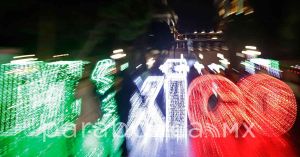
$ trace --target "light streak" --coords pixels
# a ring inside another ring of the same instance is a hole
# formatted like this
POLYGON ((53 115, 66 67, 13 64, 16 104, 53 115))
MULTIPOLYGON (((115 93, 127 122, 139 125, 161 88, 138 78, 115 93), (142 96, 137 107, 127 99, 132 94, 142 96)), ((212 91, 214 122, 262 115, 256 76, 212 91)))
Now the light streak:
POLYGON ((220 73, 220 69, 225 70, 225 67, 222 66, 218 64, 213 63, 209 65, 208 64, 208 68, 213 71, 219 73, 220 73))
POLYGON ((35 57, 35 54, 29 54, 31 55, 26 55, 16 56, 12 57, 15 59, 24 58, 31 57, 35 57))
POLYGON ((24 59, 13 60, 9 63, 14 64, 26 64, 30 62, 32 62, 38 60, 38 58, 26 58, 24 59))
POLYGON ((202 69, 205 69, 204 65, 199 63, 200 62, 195 62, 194 66, 198 73, 201 74, 202 74, 202 69))
POLYGON ((142 65, 143 64, 138 64, 140 65, 136 66, 136 69, 139 69, 142 65))
POLYGON ((54 55, 53 58, 64 57, 69 56, 69 54, 62 54, 58 55, 54 55))
POLYGON ((180 59, 168 59, 164 64, 160 66, 160 70, 165 74, 164 88, 166 101, 166 136, 169 138, 186 138, 187 134, 187 109, 188 105, 187 94, 187 72, 190 71, 186 61, 183 57, 180 59))
POLYGON ((116 73, 115 63, 113 60, 109 59, 104 59, 106 60, 102 60, 97 63, 95 68, 92 73, 91 78, 96 84, 98 90, 100 94, 103 94, 113 86, 114 82, 114 77, 112 74, 116 73))
POLYGON ((113 54, 122 53, 125 51, 122 49, 116 49, 118 50, 114 50, 113 53, 113 54))
POLYGON ((114 54, 110 56, 111 58, 116 60, 119 59, 123 58, 127 56, 126 54, 114 54))
POLYGON ((245 46, 246 49, 253 50, 257 50, 257 47, 253 46, 245 46))
POLYGON ((220 53, 217 53, 217 57, 221 59, 224 59, 224 55, 220 53))
POLYGON ((257 56, 261 55, 261 52, 254 50, 245 50, 247 51, 242 51, 243 54, 250 56, 257 56))

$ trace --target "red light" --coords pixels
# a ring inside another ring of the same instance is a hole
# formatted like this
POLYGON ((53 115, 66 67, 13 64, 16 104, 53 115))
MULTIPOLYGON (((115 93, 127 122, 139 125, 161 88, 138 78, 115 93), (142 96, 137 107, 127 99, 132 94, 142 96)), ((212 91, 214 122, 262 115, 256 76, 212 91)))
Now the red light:
POLYGON ((246 101, 245 105, 248 116, 249 116, 248 121, 254 124, 254 129, 258 132, 264 135, 269 136, 278 136, 283 134, 290 130, 294 123, 295 123, 297 111, 296 100, 293 92, 288 85, 281 81, 273 77, 263 74, 256 74, 245 78, 238 83, 238 85, 243 92, 246 98, 247 103, 246 101))
POLYGON ((243 119, 241 116, 245 114, 243 104, 243 94, 239 88, 233 83, 228 79, 221 76, 213 75, 206 75, 198 77, 194 80, 189 87, 189 118, 193 126, 197 128, 196 124, 203 126, 212 125, 215 127, 208 129, 203 129, 204 136, 219 136, 211 132, 217 132, 222 133, 223 129, 223 124, 225 123, 231 128, 233 125, 241 123, 243 119))

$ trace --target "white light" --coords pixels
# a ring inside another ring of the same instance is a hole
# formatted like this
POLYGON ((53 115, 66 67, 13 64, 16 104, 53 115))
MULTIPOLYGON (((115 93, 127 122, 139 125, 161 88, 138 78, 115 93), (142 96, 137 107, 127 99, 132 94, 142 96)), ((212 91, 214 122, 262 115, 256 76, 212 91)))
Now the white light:
POLYGON ((226 59, 222 59, 224 60, 219 60, 221 64, 225 65, 226 66, 230 64, 230 62, 226 59))
POLYGON ((165 75, 170 76, 175 76, 173 77, 180 75, 186 75, 186 72, 190 71, 189 70, 189 65, 188 67, 187 63, 185 59, 168 59, 164 64, 159 67, 159 68, 165 75))
POLYGON ((258 58, 252 58, 254 59, 250 59, 250 63, 251 62, 255 64, 267 67, 270 67, 271 65, 271 61, 266 59, 258 58))
POLYGON ((194 34, 197 34, 199 32, 195 31, 194 34))
POLYGON ((153 67, 151 66, 153 66, 155 62, 154 58, 150 58, 150 60, 149 58, 146 64, 148 68, 149 69, 153 67))
POLYGON ((55 58, 62 57, 69 56, 69 54, 61 54, 59 55, 54 55, 53 58, 55 58))
POLYGON ((254 63, 247 61, 243 62, 240 63, 245 66, 245 71, 246 71, 251 74, 255 74, 255 67, 254 63))
POLYGON ((219 38, 215 37, 210 38, 213 40, 217 40, 219 38))
POLYGON ((240 57, 245 58, 245 54, 241 53, 236 53, 236 56, 240 57))
POLYGON ((261 52, 253 50, 245 50, 247 51, 242 51, 242 53, 247 55, 250 56, 256 56, 261 55, 261 52))
POLYGON ((15 59, 23 58, 30 57, 35 57, 35 54, 32 54, 28 55, 24 55, 12 57, 15 59))
POLYGON ((140 88, 138 88, 142 90, 140 92, 136 92, 131 98, 130 101, 132 105, 129 116, 128 125, 128 129, 126 135, 129 140, 132 141, 138 140, 139 136, 136 136, 139 129, 141 129, 144 135, 141 139, 145 139, 148 137, 164 137, 165 130, 165 126, 164 117, 158 106, 155 101, 156 98, 163 85, 164 76, 149 76, 144 82, 140 88), (146 100, 144 102, 142 99, 143 96, 146 100), (137 93, 142 93, 140 94, 137 93))
POLYGON ((203 54, 199 53, 199 58, 202 59, 204 58, 203 54))
POLYGON ((38 58, 27 58, 25 59, 13 60, 9 63, 15 64, 19 64, 30 63, 30 62, 38 60, 38 58))
POLYGON ((164 87, 166 103, 166 136, 169 138, 186 138, 187 134, 187 111, 188 107, 187 92, 187 72, 190 71, 186 60, 182 58, 183 59, 168 59, 160 68, 165 76, 164 87))
POLYGON ((113 51, 114 54, 119 53, 123 53, 124 52, 123 49, 117 49, 113 51))
POLYGON ((136 66, 136 69, 139 69, 142 65, 143 64, 138 64, 140 65, 136 66))
POLYGON ((215 33, 213 30, 208 33, 212 34, 215 33))
POLYGON ((114 54, 110 56, 111 58, 116 60, 119 59, 126 57, 126 54, 122 54, 116 53, 118 54, 114 54))
POLYGON ((203 66, 205 65, 198 63, 200 62, 195 62, 194 66, 196 70, 197 70, 199 74, 202 74, 202 69, 206 68, 203 66))
POLYGON ((213 63, 209 65, 208 64, 208 68, 213 71, 219 73, 220 73, 220 69, 225 70, 225 67, 222 66, 218 64, 213 63))
POLYGON ((224 55, 220 53, 217 53, 217 57, 221 59, 224 59, 224 55))
POLYGON ((246 49, 255 50, 257 50, 257 47, 253 46, 245 46, 246 49))
POLYGON ((207 32, 203 31, 202 30, 201 34, 205 34, 207 32))
POLYGON ((252 10, 250 11, 245 13, 244 15, 248 15, 254 13, 254 11, 252 10))
POLYGON ((220 30, 221 31, 217 31, 217 34, 222 34, 224 32, 220 30))

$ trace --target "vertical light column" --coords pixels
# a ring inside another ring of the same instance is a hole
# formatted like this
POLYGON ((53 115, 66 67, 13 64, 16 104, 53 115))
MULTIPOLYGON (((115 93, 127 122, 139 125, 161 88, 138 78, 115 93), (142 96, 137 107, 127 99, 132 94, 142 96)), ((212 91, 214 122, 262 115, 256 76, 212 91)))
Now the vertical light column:
POLYGON ((187 134, 187 110, 188 106, 187 91, 187 72, 190 71, 186 61, 183 57, 180 59, 168 59, 159 69, 165 74, 164 87, 165 96, 166 102, 166 137, 173 138, 186 138, 187 134))

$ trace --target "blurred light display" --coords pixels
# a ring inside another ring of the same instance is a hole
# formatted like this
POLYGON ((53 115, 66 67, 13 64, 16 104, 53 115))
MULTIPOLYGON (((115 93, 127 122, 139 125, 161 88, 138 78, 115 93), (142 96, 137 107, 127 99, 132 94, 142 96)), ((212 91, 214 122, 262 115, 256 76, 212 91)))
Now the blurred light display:
POLYGON ((259 66, 260 70, 264 69, 268 71, 269 74, 275 77, 279 78, 281 77, 281 73, 279 61, 269 59, 257 58, 252 58, 254 59, 250 59, 250 62, 254 64, 259 66))
POLYGON ((138 130, 141 129, 143 136, 152 137, 164 137, 165 127, 164 117, 157 104, 156 101, 157 96, 163 85, 164 76, 148 76, 141 87, 140 95, 138 91, 132 96, 130 100, 132 104, 132 108, 129 115, 128 127, 127 136, 129 138, 133 138, 139 134, 138 130))
POLYGON ((21 62, 14 62, 0 65, 0 138, 1 144, 0 155, 7 156, 34 156, 50 154, 54 150, 60 150, 57 155, 62 155, 66 153, 64 146, 60 148, 49 147, 52 145, 61 145, 66 140, 59 137, 74 128, 68 126, 74 122, 80 113, 81 103, 80 99, 77 100, 74 96, 75 89, 82 76, 84 61, 64 61, 47 63, 40 61, 23 61, 21 62), (30 141, 36 145, 44 144, 38 148, 31 147, 30 141))
POLYGON ((245 104, 246 110, 248 114, 249 119, 245 119, 250 123, 253 123, 256 131, 264 135, 269 136, 276 136, 281 135, 289 131, 295 122, 297 113, 297 106, 295 97, 292 91, 288 85, 281 81, 277 79, 267 75, 263 74, 256 74, 245 78, 238 83, 239 88, 242 90, 246 97, 247 102, 245 104))
POLYGON ((200 62, 195 62, 194 67, 200 75, 201 73, 202 75, 202 70, 205 69, 204 65, 199 63, 200 62))
POLYGON ((290 69, 289 67, 288 71, 299 75, 300 73, 300 66, 298 65, 294 65, 296 66, 290 66, 290 69))
POLYGON ((127 62, 123 64, 120 66, 120 71, 124 71, 124 70, 128 69, 129 65, 129 63, 127 62))
POLYGON ((160 66, 160 70, 164 73, 165 77, 164 83, 164 87, 166 103, 166 136, 172 138, 186 138, 187 134, 187 111, 188 107, 187 92, 187 72, 189 71, 189 67, 186 60, 182 57, 181 59, 168 59, 164 64, 160 66))
POLYGON ((208 64, 208 68, 214 72, 219 73, 221 72, 220 69, 225 70, 225 66, 224 68, 223 66, 218 64, 213 63, 209 65, 208 64))
POLYGON ((112 156, 116 157, 121 156, 122 152, 121 146, 124 140, 124 131, 121 127, 123 125, 118 125, 120 121, 117 110, 117 104, 115 98, 114 98, 116 93, 112 92, 107 95, 101 102, 101 110, 103 114, 101 118, 98 119, 96 123, 88 125, 79 132, 78 132, 77 136, 75 140, 74 148, 74 156, 84 157, 93 156, 112 156))
MULTIPOLYGON (((144 156, 149 156, 149 154, 156 154, 161 149, 161 145, 165 135, 165 118, 163 114, 157 104, 156 99, 159 92, 162 89, 164 77, 162 76, 148 76, 147 78, 141 86, 137 88, 142 89, 134 93, 130 100, 132 107, 130 111, 128 123, 128 128, 126 133, 127 143, 127 147, 129 148, 130 152, 129 156, 143 156, 142 154, 146 154, 144 156)), ((138 83, 138 79, 136 82, 138 83)))
POLYGON ((106 59, 104 60, 100 60, 93 71, 91 78, 92 81, 96 84, 98 93, 105 96, 99 105, 100 110, 101 108, 102 117, 100 118, 93 124, 88 125, 79 132, 75 140, 74 152, 74 156, 80 156, 84 157, 91 156, 112 156, 116 157, 121 156, 122 152, 121 146, 124 140, 124 129, 122 127, 118 113, 117 104, 115 97, 116 93, 114 90, 110 91, 108 90, 115 84, 115 72, 116 66, 114 61, 110 59, 106 59))
POLYGON ((245 71, 249 73, 250 74, 255 74, 256 71, 255 64, 249 61, 240 62, 242 63, 240 64, 245 66, 245 71))
POLYGON ((243 94, 239 88, 233 83, 229 80, 221 76, 213 75, 205 75, 197 78, 193 80, 189 87, 189 118, 193 126, 197 128, 200 126, 203 126, 199 128, 202 133, 201 137, 219 137, 223 130, 223 123, 227 124, 231 128, 236 124, 240 125, 243 120, 243 114, 245 117, 245 111, 243 105, 243 94))
POLYGON ((103 94, 108 90, 114 85, 114 75, 112 75, 116 73, 116 65, 114 61, 110 59, 106 59, 98 62, 95 68, 92 73, 91 80, 94 81, 100 94, 103 94))

